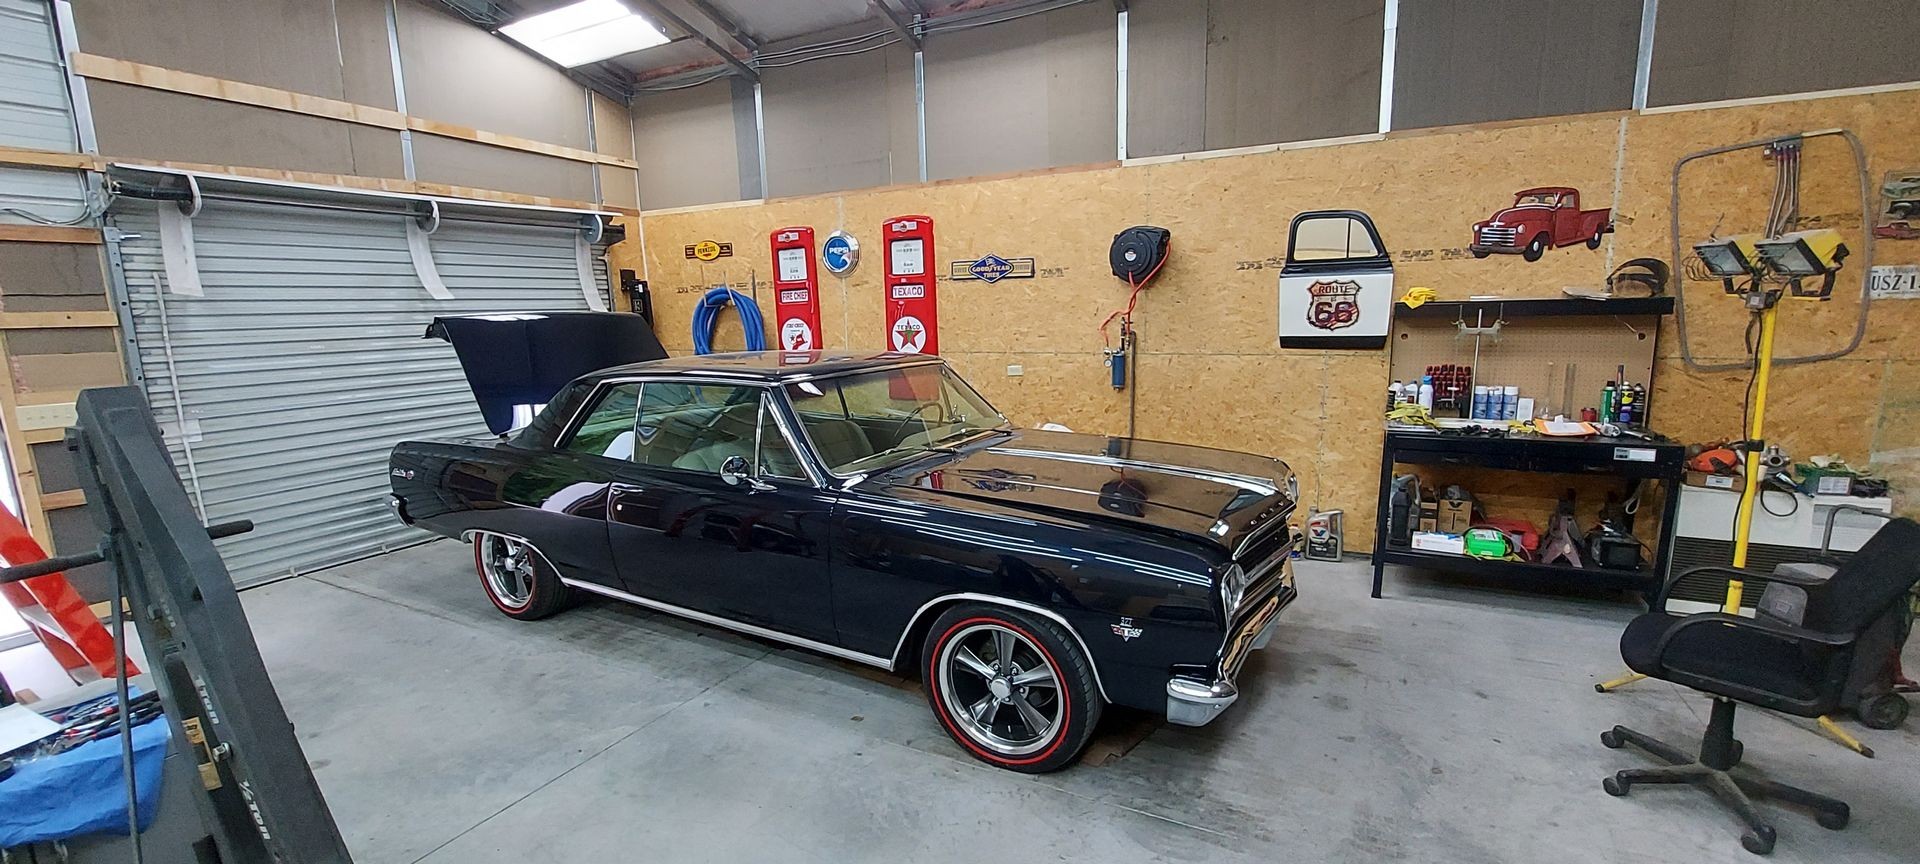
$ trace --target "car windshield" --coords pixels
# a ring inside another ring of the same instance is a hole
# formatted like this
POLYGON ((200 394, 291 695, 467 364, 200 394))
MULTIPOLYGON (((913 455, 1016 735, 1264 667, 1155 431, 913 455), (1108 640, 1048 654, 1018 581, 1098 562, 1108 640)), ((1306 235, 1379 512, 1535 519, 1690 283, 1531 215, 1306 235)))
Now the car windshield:
POLYGON ((1559 203, 1559 193, 1529 193, 1516 196, 1515 206, 1532 204, 1539 205, 1554 206, 1559 203))
POLYGON ((965 382, 944 365, 928 364, 880 370, 786 385, 787 395, 817 453, 832 473, 843 476, 884 467, 924 453, 949 448, 1008 428, 1008 421, 965 382))

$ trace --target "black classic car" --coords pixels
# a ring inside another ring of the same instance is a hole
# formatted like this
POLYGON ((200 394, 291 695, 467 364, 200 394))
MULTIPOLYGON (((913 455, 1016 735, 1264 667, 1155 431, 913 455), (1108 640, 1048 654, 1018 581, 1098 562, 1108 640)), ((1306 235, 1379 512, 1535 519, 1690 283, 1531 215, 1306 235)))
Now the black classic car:
POLYGON ((481 584, 502 614, 532 620, 560 612, 578 592, 595 594, 893 671, 919 670, 936 717, 956 742, 984 762, 1029 773, 1058 769, 1078 757, 1107 703, 1163 712, 1174 724, 1207 724, 1237 698, 1235 676, 1250 652, 1266 645, 1279 612, 1295 598, 1290 562, 1295 483, 1288 466, 1271 458, 1174 444, 1015 428, 938 358, 912 355, 760 352, 659 360, 598 370, 566 384, 525 427, 494 439, 402 442, 391 455, 392 506, 406 523, 472 542, 481 584))

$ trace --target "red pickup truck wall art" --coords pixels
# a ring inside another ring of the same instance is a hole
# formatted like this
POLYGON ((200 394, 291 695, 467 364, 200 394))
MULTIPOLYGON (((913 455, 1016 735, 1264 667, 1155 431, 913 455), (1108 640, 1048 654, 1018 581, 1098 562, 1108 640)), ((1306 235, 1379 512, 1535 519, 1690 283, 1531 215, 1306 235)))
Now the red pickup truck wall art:
POLYGON ((1614 231, 1610 209, 1580 210, 1580 191, 1570 187, 1537 187, 1516 192, 1513 205, 1472 226, 1471 252, 1477 259, 1492 254, 1520 254, 1529 262, 1538 260, 1547 248, 1557 248, 1585 242, 1590 249, 1598 249, 1603 235, 1614 231))

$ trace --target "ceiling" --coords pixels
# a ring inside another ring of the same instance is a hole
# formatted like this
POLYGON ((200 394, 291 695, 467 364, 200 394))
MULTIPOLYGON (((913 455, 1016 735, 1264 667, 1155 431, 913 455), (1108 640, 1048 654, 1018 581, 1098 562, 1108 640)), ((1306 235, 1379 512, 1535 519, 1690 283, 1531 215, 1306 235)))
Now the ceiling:
MULTIPOLYGON (((753 73, 755 49, 777 44, 783 53, 808 45, 806 37, 868 32, 895 27, 875 5, 883 2, 909 26, 917 13, 925 23, 954 24, 975 20, 986 22, 1030 9, 1038 10, 1096 0, 623 0, 631 9, 655 22, 673 39, 665 44, 570 71, 598 89, 631 90, 735 74, 745 76, 753 73)), ((478 26, 489 30, 529 15, 568 5, 575 0, 441 0, 478 26)))

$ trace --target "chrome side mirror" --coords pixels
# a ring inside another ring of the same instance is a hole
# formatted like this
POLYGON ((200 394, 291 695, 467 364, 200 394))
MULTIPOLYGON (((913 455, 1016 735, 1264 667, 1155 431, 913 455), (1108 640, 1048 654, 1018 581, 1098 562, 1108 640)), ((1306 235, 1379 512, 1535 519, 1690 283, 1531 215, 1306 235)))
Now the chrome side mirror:
POLYGON ((729 485, 737 486, 743 483, 748 484, 749 490, 755 492, 773 490, 773 486, 760 480, 754 476, 748 460, 742 456, 736 455, 725 458, 719 471, 720 478, 729 485))

